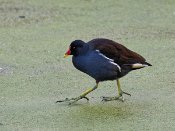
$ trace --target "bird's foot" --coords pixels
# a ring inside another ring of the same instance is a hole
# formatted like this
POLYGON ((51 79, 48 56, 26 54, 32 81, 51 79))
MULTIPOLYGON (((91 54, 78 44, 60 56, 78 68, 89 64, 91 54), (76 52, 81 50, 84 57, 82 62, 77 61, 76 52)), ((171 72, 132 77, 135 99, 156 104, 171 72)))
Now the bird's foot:
POLYGON ((102 101, 106 102, 109 101, 117 100, 121 100, 124 101, 124 100, 119 98, 121 98, 121 96, 109 97, 102 96, 102 101))
POLYGON ((121 100, 123 103, 125 99, 124 98, 123 94, 125 94, 130 96, 132 95, 128 93, 123 91, 120 91, 119 96, 111 97, 102 97, 102 101, 107 102, 107 101, 120 100, 121 100))
POLYGON ((80 97, 71 98, 67 98, 63 100, 59 100, 55 102, 57 103, 60 102, 58 103, 64 102, 68 102, 69 105, 71 105, 79 100, 84 98, 85 99, 88 101, 89 101, 89 98, 85 96, 78 96, 80 97))

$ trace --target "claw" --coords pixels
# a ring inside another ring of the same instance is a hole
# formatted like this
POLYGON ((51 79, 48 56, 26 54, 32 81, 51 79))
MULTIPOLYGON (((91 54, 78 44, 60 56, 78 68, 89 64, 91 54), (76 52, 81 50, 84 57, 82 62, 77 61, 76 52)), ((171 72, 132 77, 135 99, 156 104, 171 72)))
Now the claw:
POLYGON ((68 98, 65 98, 65 100, 60 100, 56 101, 56 103, 60 102, 64 102, 68 100, 68 98))

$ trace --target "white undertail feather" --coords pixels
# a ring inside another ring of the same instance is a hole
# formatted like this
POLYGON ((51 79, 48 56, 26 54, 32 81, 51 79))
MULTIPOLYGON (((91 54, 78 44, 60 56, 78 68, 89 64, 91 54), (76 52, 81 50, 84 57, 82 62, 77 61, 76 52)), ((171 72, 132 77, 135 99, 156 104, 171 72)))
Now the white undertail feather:
POLYGON ((132 67, 133 69, 142 68, 147 66, 149 65, 144 64, 137 63, 133 64, 132 63, 132 67))

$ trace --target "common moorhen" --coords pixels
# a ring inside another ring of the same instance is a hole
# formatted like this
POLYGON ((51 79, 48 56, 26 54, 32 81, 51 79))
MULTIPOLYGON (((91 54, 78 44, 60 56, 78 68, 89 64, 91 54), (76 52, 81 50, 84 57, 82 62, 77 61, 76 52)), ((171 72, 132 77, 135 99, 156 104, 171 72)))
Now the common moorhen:
POLYGON ((91 89, 89 89, 83 93, 79 96, 74 98, 67 98, 64 100, 56 101, 59 102, 64 102, 68 101, 70 105, 71 104, 83 98, 89 100, 86 96, 86 95, 94 90, 98 87, 98 83, 103 81, 112 80, 116 80, 117 82, 118 92, 118 96, 114 97, 103 97, 103 101, 109 101, 116 100, 120 98, 124 99, 122 95, 125 94, 132 96, 130 94, 121 90, 120 85, 119 79, 127 74, 131 71, 133 70, 140 69, 147 66, 151 66, 151 64, 147 63, 145 59, 140 55, 128 49, 124 46, 114 41, 107 39, 102 38, 98 38, 90 41, 86 43, 84 41, 80 40, 76 40, 71 43, 69 48, 64 57, 66 57, 69 55, 73 55, 72 60, 74 66, 79 70, 87 74, 92 77, 96 80, 96 85, 91 89))

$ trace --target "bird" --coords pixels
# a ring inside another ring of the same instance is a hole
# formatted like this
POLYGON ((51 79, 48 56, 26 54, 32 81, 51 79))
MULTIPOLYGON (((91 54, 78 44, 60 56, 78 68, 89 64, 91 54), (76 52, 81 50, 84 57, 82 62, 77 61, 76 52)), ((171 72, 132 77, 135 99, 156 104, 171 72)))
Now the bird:
POLYGON ((79 96, 74 98, 67 98, 63 100, 59 100, 55 102, 68 102, 70 105, 78 101, 83 98, 89 101, 89 99, 86 95, 98 88, 99 82, 101 82, 111 80, 116 80, 118 91, 118 95, 113 97, 102 97, 102 101, 124 100, 123 94, 125 94, 130 96, 132 95, 122 90, 121 87, 119 79, 126 75, 130 72, 134 70, 140 69, 148 66, 152 66, 150 63, 146 62, 145 58, 139 54, 133 51, 132 51, 123 45, 119 43, 109 39, 103 38, 96 38, 89 41, 90 42, 85 42, 81 40, 75 40, 70 44, 69 48, 65 54, 64 57, 65 58, 71 55, 72 55, 72 62, 75 68, 82 72, 83 72, 95 79, 96 83, 94 87, 89 89, 84 92, 79 96))

